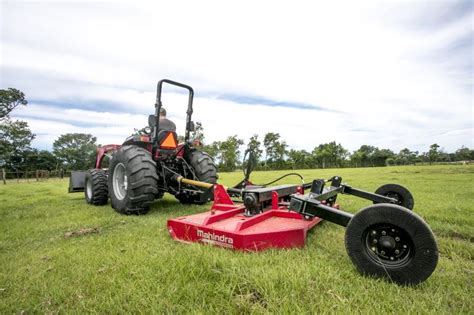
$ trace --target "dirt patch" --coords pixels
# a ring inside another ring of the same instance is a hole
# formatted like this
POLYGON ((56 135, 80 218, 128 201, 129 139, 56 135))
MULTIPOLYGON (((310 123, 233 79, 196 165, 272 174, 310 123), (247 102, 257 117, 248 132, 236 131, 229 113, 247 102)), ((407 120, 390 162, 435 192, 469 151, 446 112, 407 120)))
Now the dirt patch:
POLYGON ((91 234, 96 234, 100 233, 100 229, 99 227, 95 227, 93 228, 82 228, 76 231, 69 231, 63 234, 65 238, 77 237, 86 235, 91 234))

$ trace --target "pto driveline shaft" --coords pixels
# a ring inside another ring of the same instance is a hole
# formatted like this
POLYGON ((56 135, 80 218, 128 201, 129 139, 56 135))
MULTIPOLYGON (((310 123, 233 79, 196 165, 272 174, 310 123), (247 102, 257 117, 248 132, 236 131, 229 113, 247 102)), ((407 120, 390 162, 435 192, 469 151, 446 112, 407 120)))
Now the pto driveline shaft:
POLYGON ((175 179, 178 183, 180 183, 192 185, 197 187, 204 188, 208 189, 213 187, 214 185, 214 184, 198 181, 185 178, 181 176, 176 176, 175 179))

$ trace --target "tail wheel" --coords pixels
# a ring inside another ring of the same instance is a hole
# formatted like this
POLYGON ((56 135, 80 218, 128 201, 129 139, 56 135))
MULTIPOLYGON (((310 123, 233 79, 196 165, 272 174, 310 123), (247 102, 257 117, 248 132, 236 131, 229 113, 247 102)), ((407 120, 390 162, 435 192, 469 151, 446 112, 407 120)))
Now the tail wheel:
POLYGON ((87 203, 95 205, 103 205, 107 203, 108 199, 108 183, 107 176, 104 170, 98 169, 92 169, 87 171, 85 178, 85 188, 84 190, 87 203))
POLYGON ((414 198, 408 189, 400 185, 396 184, 387 184, 378 188, 375 192, 377 194, 396 199, 397 200, 397 204, 408 209, 413 210, 414 206, 414 198))
POLYGON ((389 204, 378 204, 366 208, 357 213, 348 224, 345 236, 345 243, 348 254, 358 270, 363 274, 386 278, 396 283, 406 285, 414 285, 424 281, 432 274, 436 267, 438 260, 438 248, 433 233, 421 217, 403 207, 389 204))
POLYGON ((158 177, 156 171, 156 163, 154 162, 150 153, 141 147, 133 146, 123 146, 114 154, 110 163, 108 182, 112 207, 118 212, 124 214, 143 214, 148 212, 150 205, 159 193, 157 187, 158 177))
MULTIPOLYGON (((209 154, 197 150, 193 150, 187 155, 186 160, 193 168, 197 180, 213 184, 217 182, 218 175, 217 174, 217 168, 212 158, 209 154)), ((209 201, 209 198, 204 198, 200 195, 192 195, 187 192, 180 194, 176 195, 176 197, 181 203, 188 204, 203 204, 209 201)))

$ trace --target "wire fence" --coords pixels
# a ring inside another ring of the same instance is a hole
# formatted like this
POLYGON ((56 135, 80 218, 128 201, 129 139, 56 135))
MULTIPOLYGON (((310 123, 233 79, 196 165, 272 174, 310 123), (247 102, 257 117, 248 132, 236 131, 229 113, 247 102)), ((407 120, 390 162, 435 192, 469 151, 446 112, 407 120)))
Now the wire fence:
POLYGON ((26 171, 8 172, 4 169, 0 169, 0 183, 6 184, 13 183, 22 183, 47 181, 51 178, 57 178, 61 179, 66 177, 66 178, 70 177, 71 173, 70 171, 58 170, 44 170, 26 171))

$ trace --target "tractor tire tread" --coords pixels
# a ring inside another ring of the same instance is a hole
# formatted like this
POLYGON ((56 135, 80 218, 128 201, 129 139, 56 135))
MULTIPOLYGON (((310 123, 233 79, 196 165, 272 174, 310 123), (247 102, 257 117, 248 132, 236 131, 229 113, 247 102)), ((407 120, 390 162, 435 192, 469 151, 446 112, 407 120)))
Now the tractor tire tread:
POLYGON ((346 249, 350 258, 360 273, 367 275, 385 278, 402 285, 415 285, 427 279, 435 269, 438 261, 438 250, 435 238, 431 230, 421 217, 415 213, 401 206, 390 204, 376 204, 363 209, 354 215, 347 227, 345 237, 345 243, 346 249), (381 223, 394 225, 404 230, 409 236, 413 244, 413 255, 408 261, 401 265, 395 265, 376 263, 373 259, 369 257, 368 250, 365 246, 365 241, 363 236, 370 227, 381 223))
POLYGON ((90 169, 86 174, 85 189, 85 193, 86 201, 91 204, 96 205, 103 205, 107 204, 108 198, 108 194, 107 175, 105 171, 101 169, 90 169), (90 196, 87 195, 87 181, 91 180, 92 186, 92 195, 90 196))
MULTIPOLYGON (((111 171, 117 163, 124 163, 128 176, 128 182, 129 188, 123 201, 120 201, 111 196, 112 204, 113 208, 118 212, 124 214, 144 214, 148 212, 151 204, 154 200, 156 195, 158 195, 158 190, 157 186, 158 176, 156 172, 156 164, 152 158, 151 153, 142 148, 137 146, 129 145, 121 148, 114 156, 111 163, 111 171)), ((112 176, 110 176, 109 182, 109 186, 112 186, 112 176)))

